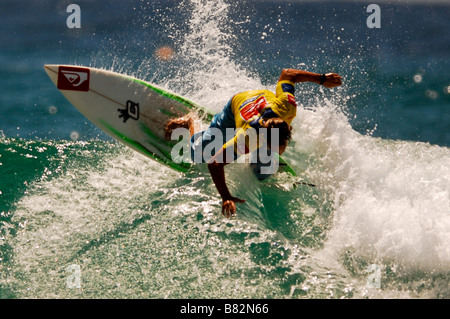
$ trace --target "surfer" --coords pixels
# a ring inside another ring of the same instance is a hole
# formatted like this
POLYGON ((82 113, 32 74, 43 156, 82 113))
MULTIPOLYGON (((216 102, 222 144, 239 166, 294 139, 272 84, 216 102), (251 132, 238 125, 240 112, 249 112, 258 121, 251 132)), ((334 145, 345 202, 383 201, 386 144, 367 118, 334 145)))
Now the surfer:
POLYGON ((291 121, 295 118, 297 109, 295 97, 295 83, 306 82, 313 82, 331 88, 342 85, 342 78, 336 73, 319 74, 295 69, 283 69, 276 86, 275 94, 268 90, 252 90, 239 93, 232 97, 221 112, 215 115, 208 129, 200 132, 194 132, 194 121, 187 116, 170 121, 166 127, 166 139, 170 139, 173 130, 181 127, 189 129, 191 137, 191 158, 196 163, 200 162, 207 163, 209 171, 223 202, 222 207, 222 214, 227 217, 232 216, 236 211, 235 203, 244 203, 245 200, 232 196, 228 189, 225 179, 224 166, 234 161, 243 154, 250 154, 256 156, 256 160, 251 161, 253 170, 257 178, 261 180, 269 177, 271 173, 267 166, 267 162, 262 161, 259 153, 255 151, 265 145, 268 149, 281 155, 285 150, 292 135, 291 121), (211 151, 211 156, 205 158, 204 153, 206 147, 212 143, 223 145, 216 153, 214 148, 207 148, 211 151), (257 143, 249 143, 249 135, 245 133, 253 131, 257 133, 257 143), (237 132, 229 139, 225 138, 231 128, 237 132))

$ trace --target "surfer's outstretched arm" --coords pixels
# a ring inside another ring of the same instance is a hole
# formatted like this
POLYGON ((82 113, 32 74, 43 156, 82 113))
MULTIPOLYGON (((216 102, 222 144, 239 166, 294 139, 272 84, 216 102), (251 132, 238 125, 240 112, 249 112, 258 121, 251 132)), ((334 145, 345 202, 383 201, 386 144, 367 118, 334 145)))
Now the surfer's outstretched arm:
POLYGON ((320 74, 301 70, 293 69, 283 69, 280 76, 279 81, 287 80, 291 81, 295 83, 306 82, 312 82, 323 85, 328 88, 331 88, 342 85, 342 77, 335 73, 320 74))
POLYGON ((208 168, 211 175, 213 181, 223 201, 222 206, 222 214, 228 218, 235 214, 236 210, 235 203, 244 203, 245 200, 232 196, 226 184, 224 168, 228 163, 221 161, 217 161, 217 157, 221 156, 224 150, 223 147, 211 160, 208 164, 208 168))

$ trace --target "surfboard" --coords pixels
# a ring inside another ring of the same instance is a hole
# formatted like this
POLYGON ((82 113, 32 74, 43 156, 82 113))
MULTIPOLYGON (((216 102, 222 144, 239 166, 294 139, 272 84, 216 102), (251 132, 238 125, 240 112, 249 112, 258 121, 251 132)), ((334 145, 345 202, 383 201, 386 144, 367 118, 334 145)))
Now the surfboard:
MULTIPOLYGON (((130 76, 106 70, 82 66, 64 65, 45 65, 44 68, 51 80, 71 104, 93 123, 113 138, 144 155, 168 167, 180 172, 189 172, 194 165, 186 161, 181 161, 171 155, 172 149, 178 141, 166 141, 165 136, 165 127, 170 120, 188 115, 193 116, 197 127, 208 125, 214 116, 214 112, 180 95, 158 86, 130 76)), ((296 177, 295 171, 283 158, 279 157, 279 172, 286 172, 296 177)))

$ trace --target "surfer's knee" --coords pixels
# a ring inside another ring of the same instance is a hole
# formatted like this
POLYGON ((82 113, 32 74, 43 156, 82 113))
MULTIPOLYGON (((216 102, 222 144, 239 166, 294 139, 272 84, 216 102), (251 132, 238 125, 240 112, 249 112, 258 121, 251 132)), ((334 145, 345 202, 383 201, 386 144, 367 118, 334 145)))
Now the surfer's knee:
POLYGON ((191 137, 194 133, 194 122, 192 118, 188 117, 189 118, 184 117, 180 118, 174 119, 168 122, 165 128, 165 139, 167 140, 171 140, 171 137, 174 130, 178 128, 184 128, 189 130, 191 137))

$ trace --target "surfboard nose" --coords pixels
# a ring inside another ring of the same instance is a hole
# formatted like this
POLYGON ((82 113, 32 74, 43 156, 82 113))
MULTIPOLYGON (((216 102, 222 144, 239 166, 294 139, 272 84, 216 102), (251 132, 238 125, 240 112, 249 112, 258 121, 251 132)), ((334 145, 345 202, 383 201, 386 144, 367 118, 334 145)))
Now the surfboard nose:
POLYGON ((48 73, 48 71, 57 72, 58 70, 59 65, 55 64, 46 64, 45 63, 44 68, 48 73))
POLYGON ((45 66, 44 64, 44 69, 54 84, 57 85, 58 71, 59 65, 50 64, 46 64, 45 66))

